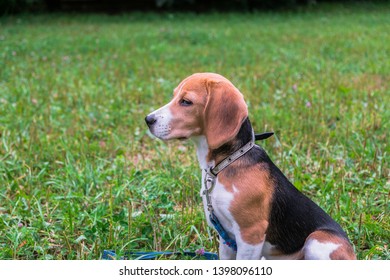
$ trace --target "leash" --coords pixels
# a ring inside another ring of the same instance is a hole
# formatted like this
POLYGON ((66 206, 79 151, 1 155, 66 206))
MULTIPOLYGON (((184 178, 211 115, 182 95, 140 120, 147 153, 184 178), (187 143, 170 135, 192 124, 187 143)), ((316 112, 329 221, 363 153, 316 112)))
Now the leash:
MULTIPOLYGON (((209 260, 218 260, 218 255, 214 253, 208 252, 203 252, 200 254, 193 252, 186 251, 182 252, 164 251, 157 251, 155 252, 126 252, 123 257, 119 258, 122 260, 154 260, 162 256, 188 256, 194 258, 199 258, 209 260)), ((104 250, 102 256, 102 260, 117 260, 117 253, 113 250, 104 250)))
POLYGON ((226 245, 235 251, 237 251, 237 244, 235 240, 231 238, 218 219, 214 212, 211 200, 211 193, 215 187, 215 183, 217 175, 224 169, 251 150, 254 146, 254 142, 258 140, 264 140, 272 136, 275 132, 268 132, 257 134, 252 133, 252 139, 242 147, 226 158, 213 168, 205 169, 206 174, 205 178, 204 183, 205 188, 202 194, 206 197, 207 208, 209 212, 209 218, 214 227, 226 245))

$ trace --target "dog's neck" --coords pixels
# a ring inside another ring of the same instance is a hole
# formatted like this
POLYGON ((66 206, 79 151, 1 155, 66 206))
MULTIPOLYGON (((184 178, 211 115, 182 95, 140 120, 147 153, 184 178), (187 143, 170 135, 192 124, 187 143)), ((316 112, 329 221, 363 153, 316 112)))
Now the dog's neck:
POLYGON ((215 162, 214 161, 210 161, 208 160, 209 148, 206 137, 202 135, 203 136, 198 136, 191 138, 194 140, 197 150, 197 155, 199 164, 201 169, 203 170, 211 168, 215 166, 215 162))
POLYGON ((207 169, 215 167, 215 165, 219 163, 224 159, 236 151, 247 143, 252 139, 253 135, 253 130, 249 118, 246 118, 243 123, 238 133, 234 139, 224 144, 216 149, 210 149, 208 145, 207 140, 205 136, 199 136, 194 138, 195 143, 197 147, 197 155, 198 159, 201 169, 207 169))

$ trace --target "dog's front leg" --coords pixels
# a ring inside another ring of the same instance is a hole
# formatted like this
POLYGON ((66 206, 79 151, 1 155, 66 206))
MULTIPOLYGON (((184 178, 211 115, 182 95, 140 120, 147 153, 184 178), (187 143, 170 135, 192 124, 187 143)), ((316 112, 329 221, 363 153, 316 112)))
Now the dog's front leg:
POLYGON ((222 260, 232 260, 236 259, 236 253, 234 250, 224 243, 224 239, 220 237, 219 250, 219 259, 222 260))
POLYGON ((238 242, 237 245, 237 252, 236 259, 239 260, 260 260, 262 256, 262 251, 264 243, 264 241, 262 242, 254 245, 248 244, 244 242, 238 242))

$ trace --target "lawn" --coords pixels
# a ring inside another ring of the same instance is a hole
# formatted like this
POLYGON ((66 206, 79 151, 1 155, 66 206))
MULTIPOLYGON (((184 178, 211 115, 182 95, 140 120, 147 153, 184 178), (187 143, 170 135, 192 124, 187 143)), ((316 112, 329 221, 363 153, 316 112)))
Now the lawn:
POLYGON ((390 259, 389 177, 390 63, 390 5, 363 5, 346 8, 342 6, 322 6, 309 11, 242 14, 183 14, 67 15, 25 15, 0 18, 0 259, 99 259, 104 249, 115 249, 120 255, 127 251, 192 250, 217 251, 218 245, 215 232, 206 225, 200 195, 200 173, 193 144, 189 142, 163 142, 151 138, 144 122, 145 115, 169 101, 175 86, 185 77, 195 72, 218 72, 229 78, 245 95, 251 120, 257 132, 275 130, 275 137, 260 143, 295 186, 325 209, 346 231, 354 245, 359 259, 390 259))

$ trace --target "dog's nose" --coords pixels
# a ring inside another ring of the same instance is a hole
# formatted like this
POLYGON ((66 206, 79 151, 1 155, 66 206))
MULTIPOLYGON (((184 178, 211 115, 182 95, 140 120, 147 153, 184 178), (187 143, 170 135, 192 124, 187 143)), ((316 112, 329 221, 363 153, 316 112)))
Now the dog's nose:
POLYGON ((156 121, 156 119, 154 114, 149 114, 151 115, 146 116, 145 121, 146 123, 149 127, 153 125, 156 121))

